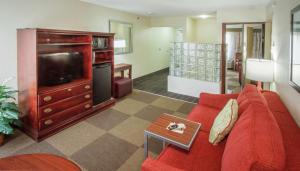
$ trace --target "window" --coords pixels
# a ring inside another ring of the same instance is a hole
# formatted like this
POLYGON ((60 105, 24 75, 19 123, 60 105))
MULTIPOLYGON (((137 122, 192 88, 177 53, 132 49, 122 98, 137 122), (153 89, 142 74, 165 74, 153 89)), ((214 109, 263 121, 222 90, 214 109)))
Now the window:
POLYGON ((115 33, 115 38, 114 45, 115 49, 115 54, 121 54, 132 53, 133 50, 132 45, 132 30, 133 26, 132 24, 119 21, 110 20, 109 23, 109 29, 110 33, 115 33))

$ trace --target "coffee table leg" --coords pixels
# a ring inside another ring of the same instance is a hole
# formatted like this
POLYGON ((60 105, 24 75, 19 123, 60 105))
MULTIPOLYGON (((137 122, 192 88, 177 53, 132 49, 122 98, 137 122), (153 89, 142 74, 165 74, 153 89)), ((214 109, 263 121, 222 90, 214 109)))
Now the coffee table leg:
POLYGON ((146 160, 148 156, 148 136, 146 132, 144 134, 144 156, 146 160))

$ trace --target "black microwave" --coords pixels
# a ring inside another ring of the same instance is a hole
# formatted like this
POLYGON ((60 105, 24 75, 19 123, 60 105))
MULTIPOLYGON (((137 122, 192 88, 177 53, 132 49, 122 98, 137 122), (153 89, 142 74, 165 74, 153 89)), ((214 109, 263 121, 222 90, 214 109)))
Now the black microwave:
POLYGON ((108 40, 107 38, 99 37, 94 37, 93 40, 93 49, 107 49, 108 47, 108 40))

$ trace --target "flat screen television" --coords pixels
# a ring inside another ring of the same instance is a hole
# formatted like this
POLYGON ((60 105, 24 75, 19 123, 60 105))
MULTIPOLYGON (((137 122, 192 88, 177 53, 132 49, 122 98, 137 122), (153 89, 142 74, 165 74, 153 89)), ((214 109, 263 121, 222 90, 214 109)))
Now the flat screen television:
POLYGON ((38 74, 38 78, 39 86, 52 86, 70 82, 75 79, 78 79, 83 78, 83 54, 79 52, 67 52, 65 53, 59 53, 43 54, 39 55, 38 64, 38 68, 39 70, 38 74))

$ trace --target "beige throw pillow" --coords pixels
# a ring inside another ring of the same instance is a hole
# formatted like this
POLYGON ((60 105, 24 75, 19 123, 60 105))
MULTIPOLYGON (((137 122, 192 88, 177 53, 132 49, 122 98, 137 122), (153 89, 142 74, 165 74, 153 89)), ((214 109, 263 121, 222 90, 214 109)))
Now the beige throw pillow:
POLYGON ((217 116, 214 121, 213 125, 210 131, 209 139, 210 140, 208 141, 214 145, 216 145, 223 140, 226 135, 229 134, 229 133, 233 127, 238 117, 238 105, 237 100, 233 99, 230 99, 221 111, 217 116))

